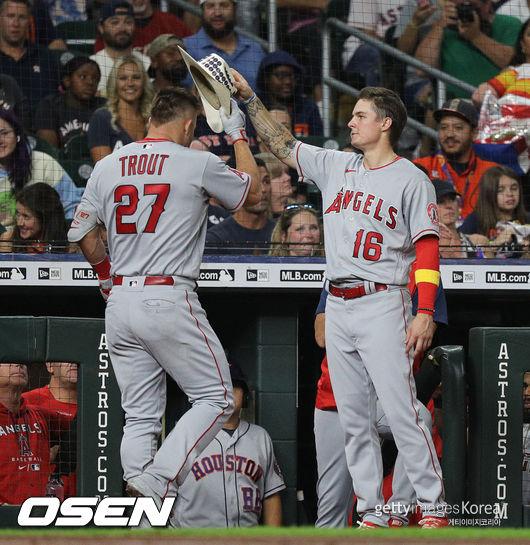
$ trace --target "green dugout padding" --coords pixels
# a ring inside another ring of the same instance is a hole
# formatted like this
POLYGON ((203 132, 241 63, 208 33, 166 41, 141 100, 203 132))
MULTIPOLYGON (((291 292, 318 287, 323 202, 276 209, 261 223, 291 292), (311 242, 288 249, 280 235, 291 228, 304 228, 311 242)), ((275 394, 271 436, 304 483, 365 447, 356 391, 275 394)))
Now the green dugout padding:
POLYGON ((529 523, 529 517, 522 505, 522 437, 523 415, 522 388, 524 372, 530 370, 530 328, 473 328, 470 332, 469 354, 467 371, 470 389, 470 438, 468 465, 470 499, 473 504, 484 507, 477 517, 483 519, 494 519, 496 524, 514 527, 529 523), (491 509, 495 510, 491 515, 484 512, 491 509))
MULTIPOLYGON (((0 362, 42 363, 48 361, 60 361, 77 362, 79 366, 78 404, 77 485, 77 496, 121 496, 123 483, 119 453, 123 423, 119 391, 112 370, 106 344, 103 319, 68 318, 0 317, 0 362)), ((16 527, 18 507, 0 506, 0 527, 16 527)))
POLYGON ((466 389, 464 363, 464 352, 462 346, 442 346, 434 349, 432 355, 441 367, 442 374, 443 422, 443 443, 442 466, 445 491, 447 503, 451 505, 459 504, 465 499, 466 493, 465 486, 466 464, 466 419, 467 415, 466 406, 466 389))

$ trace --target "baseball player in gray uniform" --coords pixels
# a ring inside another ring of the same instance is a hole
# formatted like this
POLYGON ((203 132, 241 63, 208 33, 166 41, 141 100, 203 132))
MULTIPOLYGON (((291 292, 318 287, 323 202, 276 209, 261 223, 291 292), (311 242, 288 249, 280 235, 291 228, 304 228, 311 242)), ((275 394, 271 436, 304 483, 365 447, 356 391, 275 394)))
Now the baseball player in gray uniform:
POLYGON ((406 110, 399 96, 391 90, 375 87, 362 89, 349 122, 352 146, 364 153, 347 153, 319 148, 296 141, 286 128, 275 122, 243 77, 234 70, 238 98, 244 101, 257 133, 273 153, 286 164, 295 168, 302 179, 312 180, 322 192, 325 236, 327 288, 329 292, 326 313, 326 342, 330 376, 345 437, 346 459, 357 496, 362 529, 388 525, 388 515, 380 512, 384 501, 382 494, 382 462, 376 424, 376 401, 377 397, 386 416, 423 514, 421 523, 424 528, 436 528, 448 525, 441 470, 429 432, 420 415, 412 372, 413 357, 426 349, 432 341, 431 327, 435 294, 439 282, 438 221, 434 188, 428 178, 409 161, 396 155, 393 149, 406 122, 406 110), (415 274, 419 299, 417 316, 412 320, 410 292, 407 288, 410 266, 416 258, 419 267, 415 274))
POLYGON ((163 497, 175 495, 175 487, 182 484, 196 458, 215 436, 232 412, 233 400, 228 364, 222 347, 209 323, 197 297, 196 284, 204 248, 209 198, 213 197, 230 210, 259 202, 260 189, 256 165, 244 135, 245 117, 234 102, 231 114, 221 115, 225 131, 232 136, 238 170, 230 169, 213 154, 188 149, 193 136, 199 104, 196 98, 185 89, 171 88, 158 93, 153 102, 150 127, 146 138, 128 145, 98 162, 88 183, 68 235, 71 242, 78 242, 85 256, 98 275, 102 292, 108 299, 106 309, 106 332, 113 368, 120 388, 125 420, 121 457, 128 494, 135 496, 151 496, 160 504, 163 497), (192 407, 178 422, 157 451, 157 441, 161 432, 161 420, 166 404, 166 373, 172 377, 190 400, 192 407), (99 220, 106 226, 111 266, 97 225, 99 220))
POLYGON ((271 438, 265 429, 240 419, 240 411, 248 402, 248 387, 242 369, 232 361, 230 368, 234 394, 234 412, 223 428, 195 461, 184 483, 179 489, 174 511, 175 526, 190 528, 197 527, 250 527, 258 525, 262 515, 264 525, 275 526, 282 526, 282 506, 279 492, 285 488, 284 480, 275 457, 271 438))

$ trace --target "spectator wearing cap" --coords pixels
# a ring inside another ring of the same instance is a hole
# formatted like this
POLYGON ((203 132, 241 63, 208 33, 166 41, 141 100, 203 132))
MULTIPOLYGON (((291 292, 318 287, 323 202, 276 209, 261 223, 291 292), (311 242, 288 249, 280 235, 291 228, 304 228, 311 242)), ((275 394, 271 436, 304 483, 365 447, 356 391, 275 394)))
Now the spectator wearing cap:
POLYGON ((188 72, 184 61, 180 52, 179 47, 186 49, 184 44, 180 38, 174 34, 162 34, 151 42, 148 51, 151 61, 151 65, 148 72, 152 80, 153 85, 155 92, 173 86, 181 86, 188 72))
POLYGON ((97 62, 100 68, 101 74, 98 90, 99 96, 106 96, 107 82, 111 71, 116 61, 124 56, 132 54, 142 61, 146 72, 150 64, 150 57, 132 49, 135 32, 135 24, 133 8, 127 0, 112 0, 102 5, 100 12, 100 17, 98 27, 98 32, 104 44, 104 48, 90 57, 97 62))
POLYGON ((451 183, 446 180, 438 179, 433 179, 432 182, 435 188, 438 209, 440 233, 440 257, 445 258, 487 257, 491 257, 488 246, 489 242, 487 237, 477 234, 467 235, 459 231, 456 225, 460 215, 460 210, 459 195, 451 183))
POLYGON ((273 103, 282 104, 288 108, 293 124, 295 136, 323 136, 323 126, 318 108, 314 100, 304 94, 302 80, 303 70, 292 55, 284 51, 279 50, 268 54, 263 58, 259 67, 257 83, 257 92, 266 107, 270 107, 273 103))
POLYGON ((464 218, 472 212, 477 202, 480 180, 485 170, 498 164, 477 157, 471 146, 477 135, 478 112, 471 102, 465 99, 453 99, 444 103, 442 108, 434 112, 434 117, 438 124, 438 137, 440 148, 435 154, 415 159, 415 163, 426 168, 431 179, 437 178, 449 181, 461 196, 461 218, 464 218))
MULTIPOLYGON (((151 0, 129 0, 133 10, 135 25, 134 39, 132 47, 136 51, 149 55, 148 48, 155 38, 163 34, 175 34, 177 37, 182 38, 192 35, 193 33, 186 23, 173 14, 161 11, 153 8, 151 0)), ((94 51, 97 52, 104 48, 103 40, 98 36, 96 40, 94 51)))
POLYGON ((87 134, 91 117, 94 111, 104 105, 106 99, 96 96, 100 75, 99 65, 93 60, 85 56, 75 56, 68 59, 61 68, 61 80, 63 92, 57 92, 44 98, 37 109, 34 121, 34 129, 38 136, 42 137, 53 146, 60 149, 64 147, 72 137, 87 134))
POLYGON ((0 0, 0 73, 14 78, 27 99, 32 111, 36 108, 40 100, 57 89, 59 78, 58 64, 52 53, 46 47, 26 41, 30 28, 31 7, 28 0, 0 0))
MULTIPOLYGON (((212 53, 216 53, 224 59, 230 67, 235 69, 244 76, 252 88, 256 88, 257 71, 264 54, 259 44, 251 39, 238 34, 234 30, 236 15, 236 2, 231 0, 200 0, 202 27, 197 33, 184 39, 188 52, 194 59, 198 60, 212 53)), ((186 83, 191 85, 191 78, 187 78, 186 83)))

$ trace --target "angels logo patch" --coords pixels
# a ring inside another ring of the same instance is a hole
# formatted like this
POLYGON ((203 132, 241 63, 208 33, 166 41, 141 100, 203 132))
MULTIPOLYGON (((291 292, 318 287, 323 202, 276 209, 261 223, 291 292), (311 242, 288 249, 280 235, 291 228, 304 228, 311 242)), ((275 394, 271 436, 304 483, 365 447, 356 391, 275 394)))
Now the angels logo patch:
POLYGON ((433 224, 433 225, 438 226, 439 224, 439 220, 437 207, 434 203, 430 203, 428 207, 428 214, 430 219, 433 224))
POLYGON ((230 170, 239 177, 243 180, 247 179, 246 178, 246 174, 236 169, 229 167, 229 171, 230 170))

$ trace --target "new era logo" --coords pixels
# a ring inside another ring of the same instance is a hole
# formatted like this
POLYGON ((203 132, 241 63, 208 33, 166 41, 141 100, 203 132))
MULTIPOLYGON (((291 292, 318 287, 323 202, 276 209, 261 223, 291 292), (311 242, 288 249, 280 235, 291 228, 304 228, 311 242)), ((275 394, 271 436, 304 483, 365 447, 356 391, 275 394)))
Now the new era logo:
POLYGON ((453 271, 452 275, 452 279, 453 283, 463 283, 464 279, 464 275, 462 271, 453 271))

